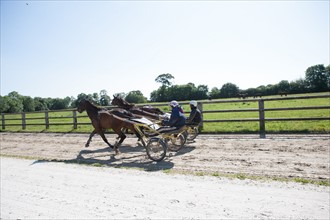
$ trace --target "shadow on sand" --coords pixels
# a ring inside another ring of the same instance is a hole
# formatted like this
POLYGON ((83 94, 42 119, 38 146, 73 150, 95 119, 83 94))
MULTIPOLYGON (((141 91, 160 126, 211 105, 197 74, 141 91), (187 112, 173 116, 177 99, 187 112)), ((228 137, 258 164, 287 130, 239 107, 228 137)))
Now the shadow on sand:
POLYGON ((174 164, 172 161, 175 157, 183 155, 192 151, 196 148, 189 146, 184 146, 179 152, 175 152, 167 151, 167 155, 162 161, 158 162, 153 161, 148 158, 145 147, 139 144, 139 145, 134 147, 130 146, 120 146, 120 154, 116 155, 113 150, 109 147, 104 148, 100 149, 92 150, 85 149, 80 151, 76 158, 72 159, 43 159, 34 161, 31 165, 39 163, 52 162, 59 162, 81 164, 85 164, 95 166, 104 166, 120 168, 134 168, 141 169, 145 171, 151 171, 168 170, 173 168, 174 164))

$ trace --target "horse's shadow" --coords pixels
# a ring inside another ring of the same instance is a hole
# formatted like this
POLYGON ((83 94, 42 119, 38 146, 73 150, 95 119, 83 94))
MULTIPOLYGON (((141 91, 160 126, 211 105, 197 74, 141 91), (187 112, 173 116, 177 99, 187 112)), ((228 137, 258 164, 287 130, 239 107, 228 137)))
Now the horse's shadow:
POLYGON ((169 157, 174 157, 181 156, 188 153, 193 152, 191 151, 195 150, 195 147, 194 146, 184 145, 183 148, 176 152, 174 151, 168 151, 167 154, 169 157))
POLYGON ((40 160, 34 161, 31 165, 39 163, 50 162, 59 162, 81 164, 85 164, 93 166, 103 166, 119 168, 134 168, 141 169, 145 171, 152 171, 167 170, 173 168, 174 164, 169 157, 165 157, 163 161, 157 162, 152 161, 148 157, 146 151, 144 147, 140 145, 134 147, 128 146, 122 146, 119 148, 121 153, 117 155, 115 153, 110 147, 99 149, 92 150, 87 149, 81 150, 78 154, 76 158, 59 160, 58 159, 48 160, 40 160))
POLYGON ((142 169, 146 171, 152 171, 167 170, 173 168, 174 164, 171 160, 171 157, 166 156, 162 161, 158 162, 153 161, 148 158, 145 148, 141 145, 133 147, 129 146, 122 146, 119 148, 121 153, 117 155, 113 152, 111 148, 107 147, 102 149, 90 150, 81 150, 77 156, 74 160, 79 163, 108 166, 111 167, 116 167, 135 168, 142 169))
POLYGON ((139 144, 133 147, 124 145, 119 148, 121 153, 117 155, 115 153, 110 147, 107 147, 99 149, 84 149, 79 152, 76 158, 70 159, 36 160, 31 165, 38 163, 49 162, 59 162, 81 164, 85 164, 93 166, 103 166, 121 168, 119 167, 128 168, 133 168, 142 169, 145 171, 151 171, 168 170, 173 168, 174 164, 172 161, 174 157, 180 156, 192 151, 196 148, 187 144, 181 149, 177 152, 167 150, 166 157, 162 161, 158 162, 153 161, 148 158, 145 147, 139 144))

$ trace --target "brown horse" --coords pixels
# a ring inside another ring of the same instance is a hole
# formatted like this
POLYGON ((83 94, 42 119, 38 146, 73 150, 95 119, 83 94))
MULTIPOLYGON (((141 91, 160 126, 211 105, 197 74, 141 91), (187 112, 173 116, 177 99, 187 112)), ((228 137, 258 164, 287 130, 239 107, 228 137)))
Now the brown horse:
POLYGON ((88 147, 90 143, 92 138, 96 133, 100 135, 105 143, 109 144, 109 147, 114 148, 116 153, 119 153, 118 148, 123 141, 126 137, 122 130, 124 128, 133 131, 140 139, 140 135, 136 131, 134 127, 135 123, 126 119, 117 116, 101 108, 96 106, 86 99, 83 99, 79 104, 77 111, 81 114, 85 109, 92 123, 94 129, 84 147, 88 147), (120 140, 114 146, 109 143, 104 133, 106 129, 112 129, 119 136, 120 140))
POLYGON ((160 120, 160 115, 162 115, 165 113, 158 108, 155 108, 151 106, 137 107, 137 106, 126 101, 120 97, 118 96, 113 96, 114 98, 111 103, 112 105, 116 105, 121 108, 125 109, 133 113, 134 114, 144 116, 148 118, 156 120, 160 120))
POLYGON ((117 108, 109 110, 109 113, 112 114, 113 114, 119 117, 124 118, 129 118, 127 119, 134 118, 142 118, 142 116, 137 115, 130 112, 122 108, 117 108))

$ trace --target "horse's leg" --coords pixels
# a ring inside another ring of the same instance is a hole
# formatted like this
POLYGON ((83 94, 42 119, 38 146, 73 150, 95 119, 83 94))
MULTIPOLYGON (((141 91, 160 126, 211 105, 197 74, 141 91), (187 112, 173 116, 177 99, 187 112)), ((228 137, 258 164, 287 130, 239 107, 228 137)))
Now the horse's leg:
POLYGON ((85 145, 85 147, 89 147, 91 141, 93 136, 97 133, 95 129, 90 135, 90 136, 85 145))
POLYGON ((113 150, 114 146, 110 144, 105 136, 104 132, 102 131, 100 132, 99 133, 104 142, 108 144, 108 146, 112 148, 113 150))
POLYGON ((117 148, 121 145, 124 140, 125 138, 126 140, 126 135, 122 132, 121 131, 119 143, 118 141, 116 145, 117 148))
MULTIPOLYGON (((125 129, 127 134, 128 133, 128 129, 124 128, 122 128, 121 131, 121 133, 125 133, 124 132, 125 129)), ((118 136, 116 138, 117 140, 121 138, 121 134, 118 134, 118 136)))
POLYGON ((126 137, 126 136, 122 131, 121 129, 116 129, 114 130, 117 135, 118 133, 118 135, 120 138, 119 142, 116 142, 115 147, 114 145, 116 153, 119 153, 118 147, 120 146, 126 137))

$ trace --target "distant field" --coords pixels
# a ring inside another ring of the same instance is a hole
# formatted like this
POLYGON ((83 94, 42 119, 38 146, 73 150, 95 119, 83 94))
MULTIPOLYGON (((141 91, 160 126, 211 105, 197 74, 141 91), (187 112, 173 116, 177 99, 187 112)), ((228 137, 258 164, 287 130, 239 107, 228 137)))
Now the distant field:
MULTIPOLYGON (((330 120, 324 120, 322 121, 292 121, 270 122, 266 122, 266 129, 267 133, 285 133, 289 132, 308 133, 330 133, 330 120)), ((205 131, 219 133, 257 133, 259 130, 259 122, 233 122, 229 123, 205 123, 204 126, 205 131)), ((320 117, 330 117, 330 109, 323 109, 319 110, 302 110, 280 111, 265 111, 265 118, 297 118, 320 117)), ((284 100, 282 101, 271 101, 265 102, 265 109, 270 108, 283 108, 296 107, 319 106, 330 106, 330 98, 319 98, 317 99, 284 100)), ((247 102, 245 103, 225 103, 205 105, 203 106, 204 110, 227 109, 243 109, 258 108, 258 102, 247 102)), ((204 119, 215 119, 258 118, 258 112, 237 112, 235 113, 212 113, 204 115, 204 119)), ((277 98, 280 96, 269 96, 264 98, 277 98)), ((321 93, 325 95, 330 93, 321 93)))
MULTIPOLYGON (((270 122, 266 122, 266 133, 330 133, 330 120, 323 120, 321 121, 292 121, 270 122)), ((73 129, 73 125, 51 125, 47 130, 44 125, 27 125, 25 130, 22 129, 20 114, 5 115, 6 120, 10 118, 15 120, 6 121, 6 125, 11 124, 18 124, 18 126, 7 126, 5 130, 2 129, 2 121, 0 125, 0 131, 31 132, 92 132, 92 125, 78 125, 78 129, 73 129)), ((202 131, 204 133, 259 133, 259 122, 213 122, 204 124, 202 131)), ((311 99, 284 100, 276 101, 265 101, 265 109, 270 108, 298 107, 317 106, 330 106, 330 98, 315 98, 311 99)), ((305 110, 283 111, 265 111, 265 118, 284 118, 330 117, 330 109, 321 109, 317 110, 305 110)), ((214 110, 254 109, 258 107, 258 101, 254 102, 219 103, 209 104, 203 104, 203 111, 214 110)), ((258 112, 228 112, 224 113, 205 113, 203 116, 205 120, 218 119, 245 119, 258 118, 258 112)), ((72 111, 64 111, 62 112, 49 112, 49 117, 57 117, 49 120, 49 124, 56 123, 73 123, 72 111)), ((44 113, 26 113, 26 123, 41 124, 45 123, 44 113), (30 119, 32 118, 40 118, 38 119, 30 119)), ((90 119, 86 117, 86 112, 77 115, 77 119, 78 123, 89 123, 90 119)), ((313 94, 300 94, 299 96, 329 95, 330 93, 315 93, 313 94)), ((183 107, 188 117, 190 109, 188 105, 184 103, 183 107)), ((166 111, 171 111, 167 105, 161 108, 166 111)), ((263 99, 279 97, 280 96, 268 96, 263 99)), ((299 95, 290 95, 294 97, 299 95)), ((227 99, 231 101, 236 99, 227 99)))

